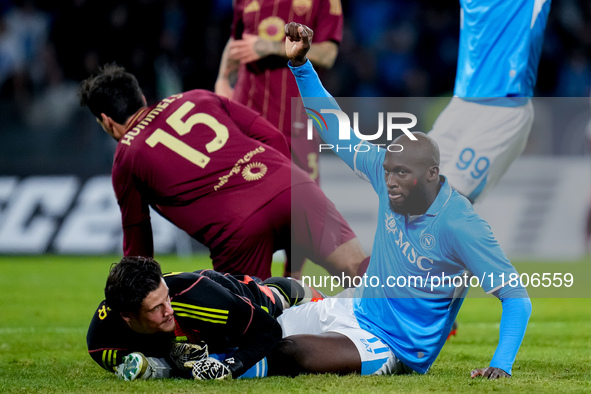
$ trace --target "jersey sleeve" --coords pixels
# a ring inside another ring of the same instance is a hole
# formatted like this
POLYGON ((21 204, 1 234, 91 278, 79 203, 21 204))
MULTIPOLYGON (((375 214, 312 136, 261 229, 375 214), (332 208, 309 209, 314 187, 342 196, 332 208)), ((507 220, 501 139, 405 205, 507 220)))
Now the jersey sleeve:
POLYGON ((490 364, 491 367, 499 368, 511 375, 512 373, 512 366, 524 337, 529 319, 531 315, 532 306, 529 298, 501 298, 503 310, 501 320, 499 332, 499 343, 490 364))
POLYGON ((240 103, 221 97, 222 105, 243 134, 249 137, 266 144, 277 150, 291 160, 291 155, 287 141, 282 132, 265 119, 260 114, 240 103))
POLYGON ((346 127, 349 123, 347 119, 342 131, 339 125, 345 121, 345 117, 336 101, 324 87, 319 78, 310 61, 299 67, 293 67, 290 60, 288 64, 295 78, 306 110, 313 121, 317 121, 316 129, 321 137, 329 146, 350 168, 354 169, 354 153, 353 149, 338 149, 339 144, 357 145, 362 142, 352 131, 351 129, 346 127))
POLYGON ((487 294, 493 294, 498 297, 504 297, 510 293, 512 297, 528 297, 525 290, 518 281, 511 281, 512 278, 516 278, 517 272, 508 259, 495 238, 489 225, 479 216, 474 213, 467 216, 460 222, 451 218, 446 220, 455 223, 451 234, 448 238, 457 259, 465 264, 472 274, 478 277, 480 285, 487 294))
POLYGON ((235 39, 240 39, 244 30, 244 23, 242 17, 245 5, 243 0, 233 0, 233 19, 231 29, 231 37, 235 39))
POLYGON ((124 357, 133 352, 141 352, 147 357, 154 357, 159 358, 168 357, 171 344, 171 339, 169 333, 161 333, 146 335, 133 332, 122 319, 119 314, 111 311, 103 300, 96 310, 92 318, 86 337, 88 351, 93 360, 101 367, 110 372, 114 372, 116 366, 122 363, 124 357))
POLYGON ((343 19, 342 7, 341 0, 321 0, 318 10, 315 16, 315 21, 312 28, 314 31, 314 43, 319 43, 327 41, 338 43, 342 40, 342 33, 344 20, 343 19))
POLYGON ((494 237, 488 224, 477 215, 467 217, 466 221, 456 229, 454 248, 461 260, 473 274, 478 277, 482 288, 488 293, 493 294, 501 300, 503 310, 499 332, 499 342, 490 365, 501 369, 511 375, 512 366, 526 331, 527 326, 531 312, 531 304, 526 290, 517 279, 518 273, 506 257, 500 246, 494 237))
POLYGON ((123 235, 123 251, 125 256, 142 256, 153 257, 153 238, 150 217, 149 206, 143 197, 138 184, 139 182, 124 167, 116 162, 113 168, 112 175, 113 186, 121 212, 123 235))
POLYGON ((234 294, 219 284, 206 277, 200 276, 184 290, 177 295, 171 294, 171 304, 178 322, 185 327, 199 332, 200 337, 207 343, 212 353, 222 353, 231 348, 238 348, 233 356, 235 360, 240 361, 241 367, 233 372, 237 377, 267 355, 278 343, 281 338, 282 332, 278 322, 268 313, 248 298, 234 294))
POLYGON ((116 366, 123 362, 123 358, 131 352, 124 342, 119 334, 120 328, 103 300, 96 310, 91 321, 86 338, 88 351, 93 360, 101 367, 110 372, 114 372, 116 366))
POLYGON ((310 61, 307 61, 303 66, 293 67, 290 61, 289 66, 296 79, 297 84, 306 109, 311 120, 317 124, 316 129, 320 136, 328 146, 332 150, 361 178, 371 182, 375 189, 379 179, 386 149, 360 139, 350 127, 348 117, 341 111, 337 102, 323 86, 310 61), (341 123, 343 126, 341 131, 341 123))

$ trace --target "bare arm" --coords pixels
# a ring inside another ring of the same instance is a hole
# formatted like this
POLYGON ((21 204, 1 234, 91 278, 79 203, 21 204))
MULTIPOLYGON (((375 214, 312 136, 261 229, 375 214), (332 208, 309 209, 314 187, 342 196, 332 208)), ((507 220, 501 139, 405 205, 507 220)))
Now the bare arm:
MULTIPOLYGON (((256 35, 244 34, 242 40, 235 40, 229 44, 229 56, 241 63, 247 63, 255 61, 271 55, 280 56, 287 59, 285 51, 285 45, 283 41, 273 41, 263 39, 256 35)), ((338 53, 338 47, 336 43, 329 41, 312 44, 308 56, 309 60, 316 66, 321 68, 328 69, 332 67, 338 53)))
POLYGON ((314 66, 319 67, 325 69, 329 69, 333 66, 338 53, 338 47, 336 43, 329 41, 320 43, 312 44, 309 52, 307 56, 314 66))
POLYGON ((219 70, 217 79, 215 85, 215 93, 232 100, 233 92, 233 86, 236 82, 238 70, 240 65, 240 61, 231 57, 230 56, 230 47, 234 40, 230 38, 224 49, 219 70))

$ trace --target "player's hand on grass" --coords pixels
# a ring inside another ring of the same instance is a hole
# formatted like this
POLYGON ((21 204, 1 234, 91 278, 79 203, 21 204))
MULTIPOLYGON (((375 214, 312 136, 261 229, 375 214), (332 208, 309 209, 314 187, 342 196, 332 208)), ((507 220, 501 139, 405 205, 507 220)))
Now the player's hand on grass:
POLYGON ((505 377, 510 378, 511 376, 500 368, 490 367, 486 367, 488 368, 484 368, 473 370, 471 373, 471 378, 473 378, 481 376, 485 378, 492 379, 497 379, 503 377, 505 377))
POLYGON ((202 360, 209 356, 207 344, 202 341, 198 344, 186 343, 177 343, 173 344, 169 354, 171 359, 176 365, 180 369, 190 369, 185 367, 186 363, 190 362, 194 362, 202 360))
POLYGON ((290 59, 293 66, 298 67, 306 63, 307 60, 306 55, 310 49, 310 46, 312 42, 313 32, 309 27, 295 22, 291 22, 285 25, 285 33, 286 37, 285 46, 286 55, 290 59))
POLYGON ((228 366, 222 362, 212 357, 207 357, 198 361, 190 361, 184 364, 186 369, 190 368, 192 377, 196 380, 210 380, 214 379, 219 380, 232 378, 232 374, 228 366))

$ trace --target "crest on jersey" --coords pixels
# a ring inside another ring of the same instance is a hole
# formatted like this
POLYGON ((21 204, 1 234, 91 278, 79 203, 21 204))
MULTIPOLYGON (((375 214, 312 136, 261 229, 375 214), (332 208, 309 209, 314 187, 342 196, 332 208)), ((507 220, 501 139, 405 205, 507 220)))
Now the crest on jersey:
POLYGON ((426 234, 421 235, 420 239, 420 243, 423 248, 428 250, 431 249, 435 246, 436 242, 435 238, 433 235, 425 233, 426 234))
POLYGON ((258 27, 258 35, 262 38, 267 40, 276 41, 281 41, 285 36, 284 28, 286 24, 283 19, 275 16, 271 16, 261 21, 258 27))
POLYGON ((311 10, 312 6, 312 0, 293 0, 292 3, 292 7, 294 11, 298 16, 302 16, 306 14, 311 10))

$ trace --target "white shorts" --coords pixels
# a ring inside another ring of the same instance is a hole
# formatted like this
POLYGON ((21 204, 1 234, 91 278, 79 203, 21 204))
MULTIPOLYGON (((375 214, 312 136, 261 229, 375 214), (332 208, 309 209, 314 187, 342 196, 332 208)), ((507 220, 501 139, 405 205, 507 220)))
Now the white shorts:
POLYGON ((301 334, 309 334, 316 335, 329 332, 335 332, 346 336, 354 343, 359 353, 362 362, 361 375, 401 374, 412 373, 411 369, 402 363, 382 340, 359 326, 353 311, 353 289, 347 289, 338 296, 325 299, 318 302, 311 302, 285 310, 278 319, 283 331, 283 337, 301 334))
POLYGON ((454 97, 436 120, 429 134, 439 145, 441 159, 439 172, 447 177, 452 187, 473 201, 482 198, 499 180, 511 164, 524 150, 533 123, 534 111, 531 100, 525 105, 517 107, 504 107, 485 105, 470 102, 454 97))

